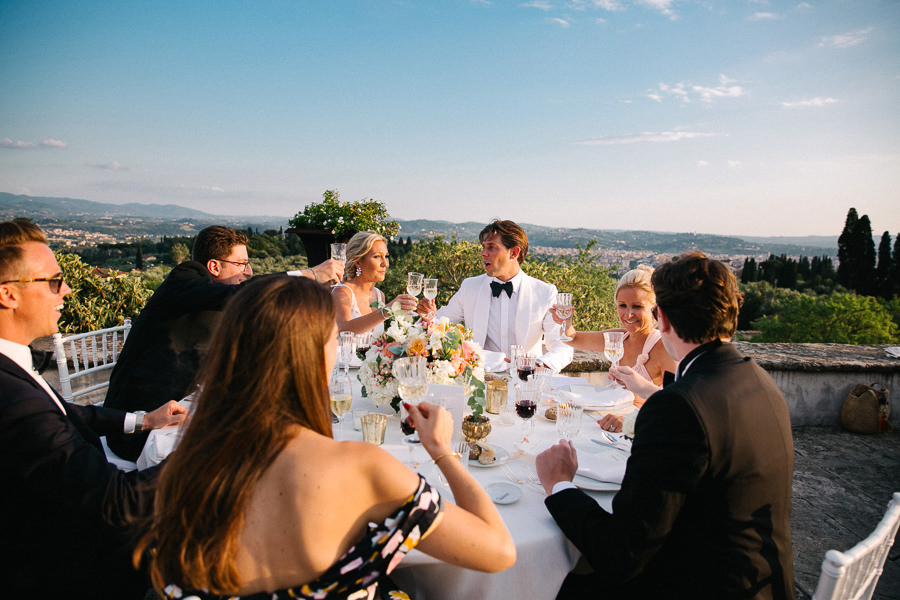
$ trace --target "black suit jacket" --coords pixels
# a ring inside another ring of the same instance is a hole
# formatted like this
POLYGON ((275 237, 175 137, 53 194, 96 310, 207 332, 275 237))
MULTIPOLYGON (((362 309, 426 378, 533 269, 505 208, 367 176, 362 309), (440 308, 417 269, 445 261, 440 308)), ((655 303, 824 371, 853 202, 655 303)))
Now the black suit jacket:
POLYGON ((681 361, 682 366, 697 357, 684 376, 649 398, 637 417, 635 437, 622 486, 613 501, 613 514, 609 514, 581 490, 565 490, 544 501, 557 523, 598 573, 580 580, 581 591, 603 589, 635 598, 689 597, 700 598, 793 598, 795 594, 789 524, 793 465, 793 446, 787 404, 771 377, 750 359, 740 355, 732 345, 715 342, 703 345, 681 361))
MULTIPOLYGON (((152 411, 170 400, 179 400, 189 393, 212 334, 226 302, 242 286, 221 284, 213 279, 204 265, 198 262, 188 261, 174 268, 153 295, 135 321, 112 374, 104 406, 132 412, 137 410, 152 411)), ((120 432, 107 437, 108 444, 117 455, 130 460, 138 459, 148 434, 124 435, 120 432)))
POLYGON ((131 568, 132 532, 126 526, 127 515, 142 516, 152 509, 152 488, 145 489, 141 482, 153 483, 159 469, 123 473, 107 462, 98 436, 123 431, 125 414, 121 411, 65 404, 67 414, 63 414, 41 386, 7 356, 0 354, 0 479, 3 483, 0 504, 0 595, 12 598, 35 596, 48 597, 141 598, 148 587, 145 576, 131 568))

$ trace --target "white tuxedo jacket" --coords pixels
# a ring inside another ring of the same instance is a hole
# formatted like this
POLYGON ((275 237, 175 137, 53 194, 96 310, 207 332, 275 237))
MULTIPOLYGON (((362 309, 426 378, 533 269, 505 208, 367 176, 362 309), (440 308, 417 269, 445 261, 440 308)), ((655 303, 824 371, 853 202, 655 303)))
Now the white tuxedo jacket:
MULTIPOLYGON (((572 360, 573 349, 559 340, 560 326, 553 321, 548 309, 556 302, 557 287, 524 274, 520 289, 515 293, 519 295, 516 311, 515 343, 523 346, 525 350, 539 357, 542 363, 558 372, 572 360), (547 353, 542 352, 542 336, 547 347, 547 353)), ((487 334, 490 306, 492 295, 490 284, 492 278, 485 274, 465 279, 448 304, 437 311, 437 317, 447 317, 451 322, 462 323, 473 332, 474 341, 484 346, 487 334)))

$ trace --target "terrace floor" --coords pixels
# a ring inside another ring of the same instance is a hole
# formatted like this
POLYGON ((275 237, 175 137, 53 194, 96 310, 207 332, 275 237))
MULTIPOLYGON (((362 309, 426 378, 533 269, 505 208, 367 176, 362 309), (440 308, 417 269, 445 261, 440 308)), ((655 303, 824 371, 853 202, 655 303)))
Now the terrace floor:
MULTIPOLYGON (((862 435, 845 432, 835 427, 798 427, 793 430, 795 449, 795 465, 791 522, 797 595, 800 600, 811 598, 820 574, 822 561, 828 549, 846 551, 871 533, 883 516, 892 493, 900 490, 900 434, 897 430, 888 434, 862 435)), ((900 598, 900 542, 894 541, 873 598, 884 600, 900 598)))

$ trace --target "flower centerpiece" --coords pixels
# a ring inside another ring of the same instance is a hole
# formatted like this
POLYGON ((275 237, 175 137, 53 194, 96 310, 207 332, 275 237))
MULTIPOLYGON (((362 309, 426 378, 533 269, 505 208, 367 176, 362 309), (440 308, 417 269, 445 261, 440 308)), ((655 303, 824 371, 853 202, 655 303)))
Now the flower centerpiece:
POLYGON ((296 230, 315 229, 325 230, 331 233, 336 240, 345 242, 356 233, 362 231, 375 231, 389 240, 399 233, 400 225, 391 218, 384 204, 373 199, 369 199, 353 202, 340 201, 340 193, 336 190, 325 190, 322 202, 309 204, 288 221, 290 227, 296 230))
POLYGON ((359 372, 363 395, 371 398, 377 406, 389 404, 398 412, 400 400, 397 383, 392 372, 393 363, 398 358, 406 356, 424 356, 428 363, 427 383, 450 384, 467 386, 468 404, 476 415, 480 415, 484 407, 485 394, 483 358, 480 346, 472 340, 471 331, 444 318, 428 322, 413 323, 415 315, 407 314, 396 304, 385 309, 390 312, 389 324, 383 334, 374 339, 362 362, 359 372))

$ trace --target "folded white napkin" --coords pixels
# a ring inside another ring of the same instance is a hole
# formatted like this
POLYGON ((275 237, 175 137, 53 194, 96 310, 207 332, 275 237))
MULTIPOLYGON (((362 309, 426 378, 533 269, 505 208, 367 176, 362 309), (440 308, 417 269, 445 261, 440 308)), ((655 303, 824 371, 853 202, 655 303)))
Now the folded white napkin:
POLYGON ((506 370, 509 363, 506 362, 506 353, 483 350, 484 368, 486 372, 501 372, 506 370))
POLYGON ((627 406, 633 403, 634 397, 633 393, 623 388, 600 388, 593 386, 584 386, 576 385, 560 390, 560 395, 567 400, 584 406, 588 408, 602 408, 613 409, 627 406))
POLYGON ((602 482, 621 483, 626 469, 626 455, 615 450, 611 450, 602 454, 596 454, 578 451, 578 465, 577 474, 586 477, 602 482), (613 451, 617 455, 611 454, 613 451))

